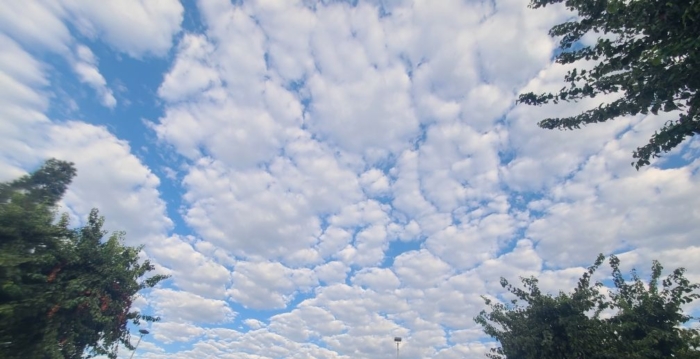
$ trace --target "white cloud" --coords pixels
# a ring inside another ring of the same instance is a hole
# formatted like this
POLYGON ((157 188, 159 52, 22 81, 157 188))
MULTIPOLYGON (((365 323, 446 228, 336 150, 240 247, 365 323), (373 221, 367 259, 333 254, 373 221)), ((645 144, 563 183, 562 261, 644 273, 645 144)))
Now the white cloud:
MULTIPOLYGON (((412 110, 408 91, 411 80, 398 65, 394 68, 379 72, 368 66, 367 71, 352 83, 332 83, 324 79, 323 73, 309 78, 309 87, 313 99, 310 124, 314 130, 345 149, 354 152, 363 152, 372 159, 379 159, 389 154, 398 152, 409 145, 409 139, 417 134, 418 122, 412 110), (375 155, 370 151, 380 151, 375 155)), ((330 44, 319 45, 327 48, 330 44)))
POLYGON ((310 9, 302 5, 302 1, 287 1, 283 2, 271 1, 258 1, 245 3, 251 13, 256 14, 256 18, 264 28, 268 43, 267 49, 273 69, 285 82, 298 81, 314 70, 314 60, 311 51, 311 45, 309 38, 314 28, 318 23, 318 16, 310 9))
POLYGON ((534 249, 531 241, 523 239, 518 241, 512 250, 496 258, 485 261, 477 268, 475 269, 478 274, 487 284, 500 287, 499 281, 501 277, 505 278, 512 282, 519 281, 519 277, 528 277, 532 275, 539 275, 542 269, 543 260, 534 249))
POLYGON ((372 224, 377 225, 387 224, 390 220, 387 213, 391 207, 382 204, 374 200, 368 200, 361 202, 355 203, 344 207, 336 214, 329 219, 329 222, 334 226, 342 228, 354 228, 361 227, 372 224))
POLYGON ((516 89, 521 86, 542 67, 550 62, 551 54, 554 49, 554 39, 550 38, 547 32, 551 26, 560 21, 565 20, 561 7, 548 7, 540 11, 536 15, 527 7, 528 1, 516 0, 499 2, 498 14, 487 19, 479 26, 477 40, 479 45, 477 55, 482 75, 487 83, 493 83, 504 89, 511 90, 516 89), (514 67, 513 57, 521 58, 514 67))
MULTIPOLYGON (((170 103, 154 127, 162 140, 193 163, 184 178, 187 222, 205 239, 246 259, 237 263, 229 296, 246 307, 285 309, 270 319, 270 327, 249 321, 256 336, 273 332, 295 343, 307 343, 320 335, 311 317, 339 324, 320 338, 331 351, 374 358, 392 354, 391 334, 405 336, 406 357, 482 357, 488 348, 472 319, 484 305, 479 295, 503 293, 498 279, 542 274, 542 287, 549 291, 570 288, 581 273, 580 261, 589 262, 587 248, 600 249, 610 242, 610 227, 599 233, 588 223, 605 221, 614 216, 613 195, 632 198, 614 184, 645 194, 641 180, 620 170, 630 143, 650 129, 644 121, 629 119, 584 130, 574 135, 540 130, 535 123, 541 116, 574 113, 590 103, 554 108, 511 107, 518 91, 556 89, 566 68, 549 65, 554 44, 545 29, 568 15, 559 6, 533 13, 523 1, 466 4, 456 1, 382 2, 386 17, 370 1, 357 4, 258 1, 239 4, 213 0, 200 3, 207 35, 186 35, 177 58, 161 87, 160 96, 170 103), (421 248, 398 255, 389 268, 380 268, 395 241, 419 241, 421 248), (287 307, 300 290, 309 296, 294 308, 287 307), (614 139, 632 124, 637 132, 614 139), (583 235, 606 238, 590 245, 583 235), (187 70, 205 75, 190 79, 187 70), (294 281, 294 273, 301 273, 302 283, 294 281)), ((678 174, 658 169, 668 177, 668 188, 691 188, 694 178, 690 169, 678 174)), ((686 245, 692 213, 676 221, 678 249, 686 245)), ((664 197, 648 192, 649 200, 632 212, 635 224, 651 214, 640 209, 664 197)), ((651 221, 644 231, 669 233, 651 221)), ((622 244, 648 246, 650 242, 631 239, 622 244)), ((250 354, 273 356, 283 353, 263 353, 249 346, 250 354)), ((691 199, 692 192, 677 191, 691 199)))
POLYGON ((379 268, 374 267, 370 268, 364 268, 355 274, 352 279, 352 283, 358 285, 365 287, 378 292, 390 290, 398 288, 400 286, 401 282, 395 273, 391 269, 385 268, 379 268))
POLYGON ((265 323, 255 319, 252 319, 248 318, 250 319, 245 319, 244 322, 247 326, 254 330, 257 329, 259 329, 265 326, 265 323))
POLYGON ((25 51, 13 40, 5 35, 0 35, 0 45, 4 50, 0 56, 0 68, 2 72, 13 77, 22 83, 26 83, 32 85, 47 85, 48 82, 43 72, 45 66, 38 61, 25 51))
MULTIPOLYGON (((129 145, 124 141, 118 139, 104 128, 80 122, 50 123, 45 117, 38 117, 39 121, 19 121, 14 124, 15 136, 21 135, 24 142, 16 147, 7 146, 3 160, 4 165, 13 164, 18 167, 17 172, 39 165, 43 160, 53 157, 75 163, 78 173, 63 199, 63 210, 69 211, 77 221, 83 221, 92 208, 98 208, 106 220, 105 226, 108 231, 121 230, 126 231, 126 243, 130 245, 149 244, 158 243, 172 226, 172 222, 165 213, 165 203, 161 198, 158 189, 160 181, 140 160, 131 153, 129 145)), ((8 131, 5 136, 12 136, 14 132, 8 131)), ((31 110, 30 106, 21 110, 31 110)))
POLYGON ((233 89, 238 89, 242 91, 232 91, 228 94, 236 101, 248 102, 257 100, 263 89, 263 80, 266 70, 264 41, 266 37, 255 21, 246 10, 227 1, 221 0, 205 0, 198 3, 198 9, 202 15, 202 20, 207 29, 207 37, 218 47, 211 60, 215 61, 224 81, 233 89))
POLYGON ((172 227, 172 221, 165 215, 165 202, 161 199, 158 189, 160 181, 140 160, 131 153, 129 145, 125 142, 116 138, 104 128, 80 122, 69 122, 62 125, 55 125, 46 130, 48 139, 45 150, 41 153, 41 157, 52 157, 75 162, 78 174, 63 200, 71 210, 82 215, 89 213, 90 209, 97 207, 108 220, 106 224, 109 230, 126 230, 128 244, 146 244, 148 240, 161 235, 172 227))
POLYGON ((310 343, 301 343, 295 342, 281 335, 264 330, 257 330, 244 333, 223 329, 209 329, 207 333, 208 338, 194 344, 191 350, 184 350, 177 353, 148 354, 147 358, 156 358, 160 359, 171 358, 198 358, 210 356, 215 357, 223 357, 237 359, 255 358, 256 359, 281 357, 298 359, 307 358, 338 359, 347 359, 351 357, 341 355, 329 350, 310 343))
POLYGON ((390 190, 390 186, 388 178, 379 170, 374 168, 362 174, 360 178, 360 181, 365 191, 368 195, 379 195, 388 193, 390 190))
POLYGON ((116 3, 96 3, 91 1, 77 0, 69 0, 61 3, 69 15, 69 19, 85 37, 98 37, 120 51, 124 52, 134 57, 140 57, 146 55, 153 55, 160 56, 165 55, 172 45, 173 36, 179 32, 183 16, 183 7, 178 0, 163 0, 157 1, 129 0, 116 3))
POLYGON ((512 218, 506 214, 490 214, 484 217, 450 226, 429 237, 426 242, 426 247, 457 268, 469 268, 493 256, 503 244, 507 240, 514 234, 515 227, 512 218), (468 248, 471 250, 455 251, 454 248, 468 248))
POLYGON ((52 88, 46 66, 31 55, 39 49, 59 53, 79 65, 78 74, 109 106, 107 81, 98 70, 98 57, 72 37, 68 28, 136 58, 166 55, 183 18, 182 6, 175 1, 146 2, 130 1, 121 9, 75 1, 13 4, 0 17, 0 43, 6 51, 0 55, 0 141, 0 175, 17 176, 50 154, 77 162, 79 174, 64 203, 79 218, 94 206, 101 207, 110 229, 126 229, 128 244, 147 244, 146 254, 173 278, 136 303, 138 308, 164 317, 150 328, 157 343, 138 354, 145 358, 384 358, 395 354, 394 336, 402 336, 401 358, 481 358, 492 345, 472 320, 484 306, 481 295, 502 299, 501 276, 516 284, 519 276, 538 275, 543 291, 570 290, 598 252, 620 252, 626 267, 647 268, 654 257, 668 266, 685 265, 691 278, 698 278, 696 239, 698 171, 699 161, 671 168, 679 157, 693 152, 691 145, 656 163, 665 165, 636 171, 629 166, 631 154, 667 117, 626 118, 572 132, 544 131, 535 125, 542 117, 574 114, 602 100, 543 107, 513 106, 518 92, 557 90, 568 67, 549 64, 554 43, 545 33, 548 27, 567 16, 562 6, 528 10, 525 0, 499 0, 495 2, 366 0, 358 2, 200 0, 194 4, 199 12, 183 14, 193 26, 181 37, 155 97, 142 100, 162 104, 162 116, 149 123, 160 143, 142 146, 144 138, 115 122, 119 139, 106 128, 75 121, 52 123, 47 117, 52 88), (32 22, 7 17, 30 8, 53 31, 43 35, 32 22), (166 203, 185 220, 176 226, 166 214, 166 203), (162 186, 149 164, 172 180, 162 186), (126 138, 138 144, 144 157, 135 156, 126 138))
MULTIPOLYGON (((164 353, 166 351, 161 347, 157 346, 157 345, 146 340, 143 340, 139 345, 139 349, 142 350, 150 352, 160 353, 164 353)), ((120 347, 120 350, 124 350, 126 348, 120 347)))
POLYGON ((173 36, 179 32, 184 9, 178 0, 147 1, 137 0, 129 0, 118 4, 109 2, 103 4, 89 1, 71 0, 61 2, 53 0, 45 1, 14 2, 5 6, 0 18, 0 36, 8 35, 29 48, 39 53, 50 51, 62 56, 73 69, 80 82, 87 84, 96 91, 101 104, 109 108, 114 108, 117 102, 103 75, 98 70, 96 58, 86 46, 79 43, 76 36, 71 29, 77 29, 83 36, 104 41, 116 50, 137 58, 146 55, 164 56, 172 45, 173 36))
POLYGON ((218 76, 215 70, 211 68, 207 62, 208 58, 213 53, 213 46, 207 41, 206 36, 190 34, 186 34, 180 42, 178 52, 177 59, 172 68, 165 77, 158 91, 160 97, 168 101, 178 101, 190 95, 200 92, 220 83, 218 76))
POLYGON ((587 176, 589 172, 599 172, 591 162, 570 181, 554 189, 561 195, 554 204, 545 209, 545 216, 531 223, 527 234, 538 241, 537 249, 552 265, 561 266, 573 263, 584 264, 592 261, 598 252, 609 253, 616 252, 630 246, 642 246, 646 248, 659 250, 684 248, 694 243, 698 235, 695 227, 691 225, 697 217, 696 213, 685 210, 696 196, 698 176, 690 167, 662 170, 650 168, 623 178, 611 178, 597 186, 578 179, 587 176), (565 241, 571 250, 561 252, 556 241, 565 241), (586 199, 582 199, 580 193, 585 193, 586 199), (554 227, 553 222, 561 224, 554 227), (589 223, 598 223, 594 227, 589 223))
MULTIPOLYGON (((126 241, 128 245, 150 244, 157 245, 163 234, 171 228, 172 223, 165 213, 165 205, 158 190, 159 180, 141 161, 132 154, 128 143, 117 138, 103 127, 75 121, 52 123, 43 113, 48 107, 44 101, 31 100, 43 97, 42 88, 48 84, 44 76, 44 66, 6 37, 0 37, 7 50, 0 59, 0 79, 4 79, 26 91, 13 91, 15 97, 1 96, 5 100, 12 100, 5 106, 1 106, 5 112, 0 125, 8 131, 2 131, 5 144, 1 163, 3 168, 13 168, 7 173, 15 177, 40 164, 44 159, 52 157, 74 162, 79 173, 63 198, 61 209, 69 212, 77 222, 81 222, 92 208, 98 208, 106 218, 107 231, 122 230, 127 232, 126 241)), ((78 54, 86 61, 92 61, 91 52, 83 50, 78 54)), ((147 306, 138 300, 134 304, 136 309, 143 310, 147 306)))
POLYGON ((162 56, 171 48, 173 36, 180 30, 184 9, 178 0, 145 1, 141 0, 129 0, 118 3, 98 3, 80 0, 54 1, 41 1, 14 2, 5 7, 0 17, 0 30, 33 45, 38 45, 67 56, 74 40, 69 27, 77 28, 84 37, 99 38, 120 51, 135 57, 150 55, 162 56))
POLYGON ((271 317, 270 330, 298 342, 303 342, 312 338, 324 338, 341 333, 346 330, 345 324, 337 319, 326 310, 312 306, 301 306, 299 309, 295 309, 288 313, 281 314, 271 317))
POLYGON ((350 270, 350 268, 345 264, 339 261, 333 261, 320 265, 314 268, 314 272, 319 280, 327 285, 338 283, 344 283, 350 270))
POLYGON ((423 289, 431 287, 442 281, 450 272, 450 266, 426 250, 422 250, 403 253, 394 259, 394 270, 403 284, 409 287, 423 289))
POLYGON ((420 147, 418 168, 422 171, 424 186, 427 191, 427 198, 437 204, 440 211, 449 211, 454 210, 457 204, 462 204, 461 200, 493 200, 494 196, 498 195, 497 180, 498 152, 504 141, 504 130, 499 126, 495 126, 486 131, 479 131, 469 123, 453 122, 434 125, 427 132, 426 142, 420 147), (449 201, 441 191, 450 190, 458 195, 457 201, 449 201))
POLYGON ((65 9, 55 2, 25 1, 27 2, 12 2, 5 5, 0 16, 0 30, 24 42, 45 47, 51 50, 66 54, 69 52, 69 44, 71 40, 71 35, 69 30, 62 18, 67 15, 65 9))
POLYGON ((169 322, 200 323, 204 324, 221 323, 226 323, 232 321, 236 314, 225 301, 221 300, 208 299, 189 292, 175 290, 163 288, 157 288, 152 290, 150 297, 150 305, 154 307, 156 314, 162 317, 164 323, 169 322))
MULTIPOLYGON (((516 156, 506 167, 502 168, 505 181, 512 189, 519 191, 540 191, 556 183, 574 172, 592 155, 603 149, 605 145, 631 125, 635 124, 635 119, 623 118, 593 126, 586 126, 574 132, 541 129, 535 125, 539 120, 550 117, 561 117, 574 115, 599 104, 604 100, 608 100, 614 96, 599 96, 595 99, 590 99, 574 103, 562 103, 557 106, 518 106, 506 115, 509 126, 508 140, 510 149, 516 151, 516 156)), ((522 91, 532 91, 536 92, 557 91, 561 88, 561 82, 565 74, 572 67, 553 64, 542 70, 522 91)), ((631 150, 626 156, 630 159, 631 150)))
POLYGON ((392 169, 393 175, 397 178, 393 184, 394 199, 392 204, 394 208, 404 213, 410 218, 414 218, 420 221, 419 225, 423 222, 423 218, 436 212, 434 205, 427 201, 422 193, 419 176, 418 167, 418 154, 414 151, 404 151, 397 161, 397 165, 392 169))
POLYGON ((232 275, 233 283, 228 293, 232 299, 248 308, 261 309, 276 309, 285 308, 287 304, 293 297, 296 291, 307 291, 319 283, 313 271, 306 268, 292 269, 276 262, 238 262, 232 275))
POLYGON ((154 338, 162 343, 169 344, 175 342, 188 342, 199 336, 203 335, 205 331, 204 329, 187 323, 163 322, 157 322, 152 325, 154 338))
POLYGON ((3 150, 0 154, 0 180, 5 181, 16 178, 27 172, 23 170, 24 165, 37 163, 39 159, 31 144, 40 142, 42 130, 50 121, 43 113, 48 108, 48 102, 46 98, 45 86, 49 84, 43 65, 35 59, 13 40, 0 34, 0 45, 4 50, 0 56, 0 140, 3 144, 3 150))
POLYGON ((238 255, 248 256, 285 257, 289 263, 304 264, 315 263, 319 257, 312 252, 303 252, 318 242, 321 232, 319 214, 336 212, 344 205, 357 201, 361 195, 356 175, 341 166, 336 158, 326 152, 327 148, 304 136, 288 145, 287 149, 289 157, 277 157, 268 165, 268 169, 254 168, 243 170, 227 169, 225 163, 204 158, 191 168, 184 180, 188 193, 184 196, 190 205, 186 215, 187 222, 198 230, 204 238, 238 255), (212 193, 227 194, 211 197, 212 193))
POLYGON ((214 254, 208 253, 211 257, 206 256, 195 247, 203 248, 202 244, 194 247, 178 236, 173 236, 166 239, 159 240, 157 246, 148 247, 148 253, 162 265, 172 269, 172 275, 175 285, 182 289, 208 298, 223 299, 225 295, 225 290, 231 280, 231 273, 227 268, 213 260, 214 254))
POLYGON ((100 98, 101 104, 109 108, 114 108, 117 103, 116 99, 113 94, 112 90, 107 87, 106 81, 102 74, 98 70, 96 57, 89 48, 83 45, 78 45, 76 51, 77 59, 73 66, 74 70, 79 77, 80 81, 89 85, 95 90, 100 98))

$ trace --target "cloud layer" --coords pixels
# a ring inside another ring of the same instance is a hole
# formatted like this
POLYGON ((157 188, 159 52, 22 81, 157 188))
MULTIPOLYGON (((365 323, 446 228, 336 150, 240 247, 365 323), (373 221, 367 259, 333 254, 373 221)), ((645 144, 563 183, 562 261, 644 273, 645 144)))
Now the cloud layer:
POLYGON ((531 11, 523 0, 485 2, 441 1, 254 1, 202 0, 192 3, 134 0, 116 7, 81 1, 12 3, 0 16, 0 85, 0 180, 14 178, 51 156, 76 162, 79 175, 63 202, 77 224, 93 206, 100 208, 110 229, 126 229, 130 245, 146 244, 144 253, 173 279, 139 298, 138 309, 162 316, 135 356, 142 358, 382 358, 395 354, 394 336, 402 336, 401 358, 481 358, 494 345, 472 321, 484 305, 480 295, 502 296, 498 278, 538 275, 545 291, 568 290, 598 253, 619 253, 625 266, 646 269, 655 257, 670 267, 686 266, 691 278, 700 278, 698 235, 699 201, 697 142, 692 140, 653 166, 635 172, 630 155, 665 119, 656 117, 625 118, 573 132, 544 131, 535 125, 542 117, 579 112, 596 101, 540 108, 512 106, 518 92, 556 90, 567 68, 550 63, 555 44, 546 30, 571 16, 560 7, 531 11), (118 77, 136 77, 107 59, 129 57, 145 70, 156 61, 168 62, 156 87, 118 91, 118 77), (137 115, 147 132, 133 128, 126 108, 140 100, 151 112, 137 115), (70 87, 88 88, 96 95, 65 100, 59 92, 70 87), (74 117, 59 116, 54 108, 73 108, 74 117), (96 110, 86 104, 95 100, 107 109, 96 110), (95 118, 115 114, 103 123, 95 118))

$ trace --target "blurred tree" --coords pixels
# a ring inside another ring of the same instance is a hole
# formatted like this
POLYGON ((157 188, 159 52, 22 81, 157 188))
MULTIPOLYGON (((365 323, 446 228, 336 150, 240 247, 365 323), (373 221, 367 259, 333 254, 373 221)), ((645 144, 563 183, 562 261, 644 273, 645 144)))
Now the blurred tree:
POLYGON ((140 247, 134 248, 122 245, 124 233, 115 233, 104 241, 103 218, 93 209, 84 228, 70 229, 68 215, 57 217, 57 205, 77 172, 72 163, 51 159, 35 172, 12 182, 0 184, 0 324, 0 357, 9 359, 20 358, 87 358, 102 354, 115 359, 118 342, 132 348, 127 323, 151 322, 159 319, 130 310, 132 301, 140 290, 152 287, 167 277, 159 275, 142 278, 155 267, 148 261, 139 262, 140 247))
POLYGON ((620 271, 618 258, 611 256, 610 261, 615 289, 606 294, 601 283, 591 284, 591 277, 605 259, 601 254, 579 281, 573 293, 560 293, 556 296, 542 294, 535 278, 523 278, 524 289, 514 287, 502 278, 500 284, 517 298, 509 304, 496 303, 484 298, 491 311, 482 311, 474 320, 484 328, 485 333, 494 338, 500 343, 500 347, 494 348, 487 356, 492 359, 596 359, 601 358, 660 359, 665 358, 700 359, 700 339, 698 330, 684 326, 693 318, 683 313, 681 307, 699 298, 697 291, 700 285, 691 283, 685 278, 683 269, 677 269, 659 284, 663 267, 654 260, 650 282, 644 283, 633 270, 630 282, 625 281, 620 271), (603 316, 604 310, 609 315, 603 316))
POLYGON ((518 102, 530 105, 538 105, 591 98, 601 94, 619 93, 621 98, 570 117, 545 119, 539 122, 540 127, 548 129, 578 129, 583 125, 607 121, 621 116, 674 111, 680 112, 677 120, 668 122, 653 134, 648 144, 638 148, 632 155, 637 161, 632 163, 637 169, 650 163, 651 159, 676 147, 687 137, 700 133, 700 15, 700 0, 680 0, 666 1, 644 0, 531 0, 530 7, 536 9, 551 4, 563 2, 568 9, 579 14, 576 19, 554 26, 549 32, 552 37, 561 37, 560 48, 564 51, 556 56, 556 63, 570 64, 588 60, 597 61, 596 65, 590 70, 576 68, 568 72, 564 79, 569 84, 556 93, 546 93, 538 95, 532 93, 520 94, 518 102), (593 46, 580 46, 580 41, 585 34, 603 34, 593 46))

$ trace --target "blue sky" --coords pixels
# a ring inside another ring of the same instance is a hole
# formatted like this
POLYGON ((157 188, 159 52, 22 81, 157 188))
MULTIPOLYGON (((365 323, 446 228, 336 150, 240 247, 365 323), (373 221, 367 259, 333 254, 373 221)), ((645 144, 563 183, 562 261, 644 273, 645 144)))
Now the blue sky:
POLYGON ((384 358, 394 353, 393 337, 402 336, 402 358, 483 358, 491 344, 472 320, 484 306, 480 295, 503 298, 498 278, 539 275, 544 291, 568 290, 599 252, 619 254, 626 268, 648 269, 653 258, 669 267, 686 266, 690 279, 700 280, 698 235, 699 201, 697 141, 689 141, 648 168, 633 170, 631 153, 672 115, 625 118, 575 131, 544 131, 535 125, 540 118, 578 113, 611 97, 552 107, 514 106, 518 92, 558 90, 567 68, 551 63, 557 45, 546 33, 551 26, 572 16, 560 6, 531 11, 524 0, 484 1, 450 1, 178 0, 99 2, 77 0, 9 2, 0 14, 0 180, 8 180, 37 167, 47 157, 75 161, 79 173, 62 204, 78 226, 93 206, 105 215, 109 229, 127 231, 127 245, 145 245, 144 254, 172 278, 134 302, 140 310, 161 316, 137 351, 136 358, 384 358))

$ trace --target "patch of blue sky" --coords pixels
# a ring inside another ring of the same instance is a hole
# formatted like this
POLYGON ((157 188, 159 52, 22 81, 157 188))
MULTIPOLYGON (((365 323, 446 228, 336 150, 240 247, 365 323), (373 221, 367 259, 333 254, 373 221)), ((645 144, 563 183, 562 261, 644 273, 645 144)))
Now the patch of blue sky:
POLYGON ((423 119, 424 122, 420 123, 419 126, 419 130, 417 135, 411 140, 413 148, 411 148, 415 151, 417 151, 427 140, 427 133, 430 127, 430 123, 427 123, 427 119, 423 119))
POLYGON ((552 61, 554 61, 561 53, 566 52, 571 52, 579 50, 584 48, 586 46, 580 41, 576 41, 578 42, 573 43, 571 47, 568 49, 563 49, 559 46, 556 46, 554 50, 550 59, 552 61))
MULTIPOLYGON (((307 95, 308 91, 306 87, 306 77, 301 78, 289 81, 286 83, 285 88, 289 91, 298 95, 298 98, 303 101, 305 100, 309 102, 311 101, 310 96, 307 95)), ((305 108, 309 105, 302 102, 305 108)))
MULTIPOLYGON (((680 144, 680 150, 676 150, 670 153, 663 154, 654 162, 654 166, 663 169, 671 169, 685 167, 689 165, 700 156, 700 141, 693 137, 680 144)), ((693 172, 694 174, 697 170, 697 167, 693 172)))
POLYGON ((174 221, 175 226, 174 231, 182 234, 191 234, 178 212, 182 191, 177 182, 170 181, 163 170, 164 166, 176 166, 157 149, 158 143, 152 130, 143 121, 154 121, 163 114, 162 108, 155 98, 164 73, 169 67, 169 59, 149 57, 138 59, 116 53, 113 49, 99 41, 91 41, 75 34, 80 42, 88 46, 98 60, 97 67, 117 100, 117 105, 111 109, 102 105, 95 90, 86 84, 80 83, 70 63, 65 58, 48 53, 41 59, 50 65, 51 91, 55 94, 46 114, 55 121, 78 120, 105 127, 119 139, 127 141, 134 154, 158 175, 161 180, 160 190, 167 205, 168 216, 174 221))
POLYGON ((385 193, 387 194, 375 195, 371 196, 370 198, 384 205, 391 205, 395 197, 389 193, 385 193))
POLYGON ((308 343, 313 344, 319 347, 319 348, 330 349, 330 348, 325 341, 324 337, 312 336, 308 338, 310 339, 305 340, 305 343, 308 343))
MULTIPOLYGON (((276 315, 289 312, 305 300, 313 298, 315 294, 312 290, 306 292, 297 292, 293 294, 293 298, 288 302, 285 308, 277 309, 260 309, 248 308, 241 304, 231 300, 227 301, 231 309, 237 313, 238 313, 233 321, 225 326, 232 328, 242 328, 245 333, 249 328, 244 322, 249 319, 254 319, 264 323, 268 323, 270 318, 276 315)), ((210 326, 213 328, 220 327, 220 324, 210 326)))
MULTIPOLYGON (((47 114, 54 119, 74 119, 75 114, 81 114, 80 120, 97 125, 105 126, 118 138, 128 142, 134 154, 158 175, 161 180, 159 190, 167 205, 167 213, 174 223, 173 231, 182 234, 193 234, 192 230, 185 224, 179 212, 184 191, 180 185, 179 179, 171 180, 165 167, 174 169, 181 165, 182 158, 162 151, 154 133, 147 125, 145 121, 154 122, 163 115, 163 104, 158 100, 157 91, 172 61, 172 52, 163 58, 148 56, 138 59, 117 53, 104 43, 81 37, 74 33, 78 40, 90 48, 98 60, 97 66, 117 100, 117 106, 111 110, 100 103, 97 93, 87 85, 79 83, 69 63, 62 58, 51 56, 44 59, 55 68, 53 85, 57 89, 58 97, 47 114), (69 109, 65 104, 73 101, 79 109, 69 109)), ((183 24, 184 32, 202 31, 203 27, 194 1, 186 0, 182 3, 186 8, 183 24)), ((179 39, 180 35, 174 39, 175 44, 179 39)))
POLYGON ((501 166, 506 166, 511 162, 517 157, 517 152, 514 148, 510 147, 506 148, 501 148, 498 153, 499 160, 501 166))
POLYGON ((393 265, 396 257, 404 253, 412 251, 417 251, 423 248, 423 244, 425 241, 425 237, 420 237, 410 241, 404 241, 396 240, 389 242, 388 247, 385 252, 385 256, 382 262, 379 266, 381 268, 391 268, 393 265))
POLYGON ((206 28, 201 21, 201 15, 197 6, 195 0, 180 0, 185 10, 182 25, 181 23, 182 28, 185 32, 198 33, 206 33, 206 28))
MULTIPOLYGON (((512 237, 510 239, 505 241, 500 244, 496 252, 494 257, 499 257, 512 252, 517 246, 518 241, 525 238, 526 228, 517 228, 514 232, 512 237)), ((543 264, 543 268, 545 267, 543 264)))
POLYGON ((390 17, 392 14, 390 10, 389 9, 388 10, 384 1, 382 1, 378 4, 377 8, 378 16, 380 19, 390 17))
POLYGON ((183 234, 191 234, 178 212, 183 191, 178 180, 169 180, 165 167, 176 168, 180 165, 181 158, 177 156, 169 156, 159 149, 160 144, 153 131, 147 125, 145 121, 156 122, 163 114, 162 105, 155 99, 158 87, 162 80, 162 74, 169 68, 166 60, 153 58, 141 60, 124 57, 118 60, 110 56, 101 56, 102 48, 94 52, 101 60, 100 69, 109 84, 118 83, 122 84, 131 101, 126 104, 118 93, 117 98, 120 102, 114 110, 108 111, 104 108, 82 108, 83 112, 92 118, 109 123, 116 123, 120 125, 110 129, 118 138, 127 140, 134 151, 145 164, 155 172, 161 180, 159 189, 167 204, 168 215, 175 222, 175 232, 183 234))
POLYGON ((321 3, 325 5, 336 3, 343 3, 348 5, 352 7, 356 7, 359 3, 359 0, 320 0, 321 3))

